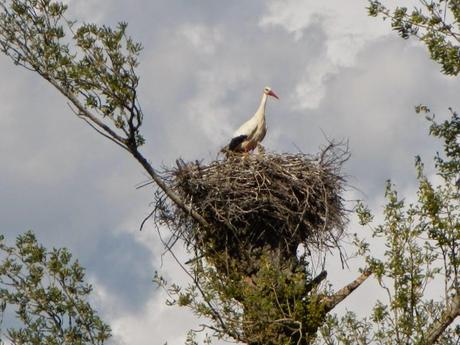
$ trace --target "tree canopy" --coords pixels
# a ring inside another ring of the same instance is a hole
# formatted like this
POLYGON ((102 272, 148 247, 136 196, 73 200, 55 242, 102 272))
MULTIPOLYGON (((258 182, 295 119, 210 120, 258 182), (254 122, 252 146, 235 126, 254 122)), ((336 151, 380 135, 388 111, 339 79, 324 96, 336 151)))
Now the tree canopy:
POLYGON ((10 315, 13 311, 19 323, 18 327, 16 322, 6 325, 6 329, 2 329, 2 335, 13 344, 44 344, 51 345, 58 344, 81 345, 85 344, 100 345, 110 338, 111 334, 110 326, 103 322, 89 302, 89 297, 93 288, 86 282, 84 270, 77 261, 73 260, 69 251, 65 248, 48 250, 43 245, 39 244, 34 234, 30 231, 17 237, 15 246, 9 246, 2 235, 0 238, 0 307, 2 314, 10 315))
MULTIPOLYGON (((210 168, 178 161, 178 172, 171 178, 163 177, 139 150, 146 141, 141 131, 144 117, 137 94, 139 78, 136 72, 141 46, 127 35, 127 23, 120 23, 116 28, 81 23, 66 16, 67 5, 53 0, 0 0, 0 50, 16 64, 36 73, 46 80, 68 100, 74 113, 99 133, 127 151, 143 168, 158 188, 156 208, 151 214, 175 231, 178 220, 187 219, 182 225, 187 236, 174 236, 165 245, 170 252, 178 238, 183 239, 193 258, 182 266, 191 279, 190 285, 185 287, 169 284, 158 274, 154 280, 170 294, 169 303, 187 307, 210 320, 205 326, 216 338, 234 340, 250 344, 457 344, 460 339, 460 330, 453 322, 460 314, 459 256, 460 236, 459 192, 460 152, 458 141, 460 118, 452 109, 450 119, 441 123, 436 122, 427 106, 417 106, 415 111, 425 114, 430 124, 430 133, 444 144, 444 153, 437 154, 435 161, 439 182, 434 183, 425 173, 421 158, 416 159, 415 168, 418 182, 417 201, 409 205, 389 180, 385 191, 386 201, 383 224, 374 224, 371 212, 361 203, 355 208, 362 224, 386 246, 383 257, 374 256, 367 240, 356 237, 355 246, 364 263, 359 276, 343 287, 333 288, 326 283, 327 272, 312 263, 312 256, 325 257, 326 248, 315 248, 313 254, 305 241, 285 252, 270 241, 252 237, 255 223, 262 232, 264 222, 235 214, 231 222, 203 198, 203 207, 196 207, 192 199, 204 191, 186 179, 180 180, 179 175, 187 171, 198 174, 201 180, 209 178, 210 168), (351 312, 342 317, 331 315, 332 310, 373 274, 388 300, 377 301, 369 318, 360 318, 351 312), (223 246, 211 235, 217 228, 227 230, 223 246), (244 243, 245 252, 225 250, 239 241, 244 243), (429 294, 432 287, 444 291, 441 298, 429 294), (304 245, 303 255, 296 255, 300 244, 304 245), (233 226, 243 219, 244 226, 233 226), (177 188, 182 181, 186 188, 177 188)), ((0 267, 0 300, 3 311, 13 307, 23 326, 6 330, 7 338, 16 344, 101 344, 109 338, 110 330, 87 301, 92 288, 84 281, 84 271, 65 249, 47 250, 39 244, 31 232, 18 238, 15 248, 0 242, 0 249, 5 256, 0 267)), ((417 1, 419 5, 410 10, 405 7, 388 8, 382 2, 370 0, 368 9, 371 16, 382 16, 405 39, 414 37, 427 46, 433 60, 441 64, 443 73, 455 77, 460 71, 459 36, 460 0, 417 1)), ((249 178, 257 188, 268 188, 260 169, 267 166, 262 159, 279 159, 277 155, 266 155, 262 158, 236 159, 228 171, 235 167, 254 173, 249 178)), ((302 198, 315 188, 295 189, 294 181, 311 182, 312 178, 305 176, 302 171, 282 170, 273 181, 290 192, 289 197, 302 198)), ((293 212, 303 220, 308 213, 313 226, 321 227, 328 215, 327 210, 309 212, 305 207, 322 207, 313 201, 293 212)), ((340 206, 340 187, 331 192, 323 188, 329 198, 340 206)), ((284 213, 293 235, 300 236, 289 212, 284 213)), ((265 194, 254 193, 261 204, 273 197, 273 190, 265 194)), ((320 166, 324 157, 306 162, 320 166)), ((196 344, 193 331, 186 340, 190 344, 196 344)), ((223 208, 242 206, 236 200, 223 208)), ((206 195, 216 197, 215 187, 206 195)), ((289 203, 279 203, 280 207, 289 207, 289 203)), ((340 237, 335 248, 340 250, 340 237)), ((342 218, 336 224, 345 225, 342 218)), ((209 165, 217 169, 222 165, 209 165)))

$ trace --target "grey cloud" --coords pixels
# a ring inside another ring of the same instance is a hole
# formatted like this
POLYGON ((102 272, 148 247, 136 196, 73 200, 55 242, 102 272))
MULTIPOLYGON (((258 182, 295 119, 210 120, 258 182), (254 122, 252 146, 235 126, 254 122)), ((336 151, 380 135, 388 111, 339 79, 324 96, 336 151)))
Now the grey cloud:
MULTIPOLYGON (((324 54, 323 35, 321 26, 314 26, 308 29, 300 40, 295 40, 293 36, 279 28, 260 28, 254 18, 252 30, 245 32, 231 24, 220 24, 217 28, 211 27, 223 35, 223 39, 216 43, 215 53, 210 55, 202 54, 187 43, 186 37, 180 35, 165 37, 158 49, 147 52, 148 58, 143 61, 144 67, 142 93, 147 100, 144 104, 152 116, 147 121, 146 133, 159 133, 162 137, 162 143, 176 151, 173 155, 181 155, 193 159, 203 157, 203 152, 211 156, 227 141, 233 130, 243 121, 253 114, 259 102, 262 88, 266 85, 271 85, 284 100, 270 105, 269 114, 276 109, 287 119, 290 111, 288 101, 303 73, 305 64, 320 59, 324 54), (190 104, 197 98, 203 103, 209 101, 210 105, 207 110, 191 116, 190 104), (203 133, 203 124, 208 122, 216 123, 211 129, 213 133, 203 133), (213 76, 210 82, 202 76, 213 76), (223 115, 218 113, 222 108, 227 112, 223 115), (217 96, 213 95, 215 89, 220 90, 217 96), (158 127, 164 131, 157 132, 158 127), (170 98, 170 94, 178 97, 170 98)), ((161 144, 156 141, 154 147, 161 144)))
POLYGON ((421 103, 427 104, 442 116, 446 113, 448 106, 459 107, 459 103, 454 90, 458 88, 458 82, 441 76, 436 65, 429 60, 423 48, 409 45, 397 38, 387 37, 371 44, 359 55, 355 66, 351 68, 343 68, 326 82, 326 95, 318 109, 292 113, 289 121, 274 116, 274 126, 280 134, 280 146, 285 150, 295 150, 294 144, 306 151, 311 151, 324 142, 322 131, 332 138, 349 140, 352 156, 346 167, 349 174, 353 176, 354 184, 371 197, 376 194, 381 194, 384 181, 390 177, 403 187, 414 182, 415 173, 413 168, 414 156, 418 153, 429 162, 438 147, 435 140, 427 136, 428 123, 419 115, 414 113, 414 106, 421 103))
MULTIPOLYGON (((99 238, 98 241, 84 257, 83 263, 90 265, 93 272, 97 272, 97 282, 102 284, 115 298, 116 303, 112 306, 101 306, 105 309, 111 309, 113 313, 124 313, 135 312, 144 308, 145 303, 152 294, 154 284, 152 282, 154 271, 151 266, 152 258, 152 252, 145 247, 139 245, 135 240, 131 232, 127 232, 99 238)), ((102 231, 108 231, 105 227, 102 231)))
MULTIPOLYGON (((396 38, 385 38, 366 45, 353 67, 340 68, 324 80, 325 96, 317 109, 293 110, 291 99, 308 66, 321 63, 326 55, 326 35, 320 19, 304 29, 303 34, 298 40, 280 27, 259 26, 260 15, 264 10, 265 2, 217 1, 183 1, 130 2, 112 1, 103 6, 102 22, 128 21, 131 35, 144 43, 140 69, 141 80, 140 94, 145 116, 144 134, 147 140, 144 150, 155 166, 170 165, 179 156, 189 159, 212 159, 234 129, 256 110, 263 86, 270 85, 280 95, 280 101, 271 101, 267 108, 269 130, 265 143, 268 150, 316 152, 318 146, 325 143, 321 129, 331 137, 349 139, 353 156, 346 166, 347 172, 353 177, 351 183, 364 192, 370 200, 381 196, 384 179, 391 178, 405 187, 413 183, 413 155, 420 153, 429 159, 437 144, 426 136, 426 123, 412 111, 414 105, 424 101, 440 114, 450 105, 460 108, 454 90, 458 90, 458 81, 442 77, 423 49, 396 38), (183 31, 198 27, 212 49, 202 50, 183 31)), ((124 153, 73 117, 62 98, 36 77, 13 66, 1 58, 0 111, 0 228, 11 237, 29 228, 34 229, 46 245, 67 246, 81 259, 88 271, 113 297, 116 304, 142 316, 144 305, 155 292, 149 291, 153 260, 159 253, 141 243, 136 229, 128 229, 146 214, 151 196, 151 189, 136 191, 134 185, 144 179, 141 169, 124 153)))

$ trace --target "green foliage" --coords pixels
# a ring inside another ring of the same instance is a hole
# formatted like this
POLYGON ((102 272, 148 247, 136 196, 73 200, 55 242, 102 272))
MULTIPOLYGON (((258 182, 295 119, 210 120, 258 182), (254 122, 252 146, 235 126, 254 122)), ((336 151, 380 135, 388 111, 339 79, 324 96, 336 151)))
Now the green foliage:
POLYGON ((0 241, 0 251, 2 259, 0 266, 0 303, 3 313, 14 312, 21 326, 8 328, 5 333, 8 340, 15 344, 66 344, 70 345, 97 344, 103 344, 110 336, 110 328, 99 317, 87 300, 93 288, 85 282, 84 270, 77 261, 73 261, 72 256, 67 249, 54 249, 49 251, 38 243, 32 231, 17 237, 16 246, 11 247, 6 244, 2 235, 0 241))
POLYGON ((139 79, 134 70, 138 65, 137 59, 142 47, 126 35, 127 23, 120 23, 116 29, 90 24, 77 25, 65 16, 67 6, 60 2, 48 0, 0 0, 0 50, 12 59, 15 63, 38 73, 47 80, 69 99, 74 106, 74 112, 102 132, 109 135, 119 143, 129 147, 136 147, 143 144, 144 140, 138 131, 144 117, 137 99, 137 87, 139 79), (95 120, 98 116, 102 120, 95 120))
MULTIPOLYGON (((435 161, 437 175, 436 184, 425 175, 423 162, 417 156, 415 164, 418 182, 417 201, 409 205, 399 195, 389 180, 385 193, 387 201, 384 211, 384 223, 372 228, 372 216, 367 208, 360 204, 356 210, 361 224, 370 226, 374 237, 384 241, 386 249, 382 257, 374 256, 371 245, 364 240, 356 238, 357 253, 365 258, 387 297, 386 302, 378 301, 374 307, 370 317, 361 319, 351 312, 342 317, 329 316, 321 331, 321 342, 329 344, 457 344, 460 340, 460 326, 452 326, 452 322, 460 315, 459 261, 460 249, 460 205, 459 200, 460 148, 459 142, 460 122, 457 113, 450 109, 451 118, 441 123, 436 122, 426 105, 418 105, 415 109, 417 113, 424 113, 430 124, 430 134, 442 140, 445 154, 437 154, 435 161), (443 291, 442 297, 432 291, 443 291)), ((457 76, 460 71, 460 0, 416 1, 419 5, 410 10, 406 7, 397 6, 391 10, 379 1, 369 0, 368 15, 377 16, 390 21, 392 27, 403 38, 415 37, 427 46, 433 60, 441 64, 443 74, 457 76)))
MULTIPOLYGON (((358 253, 365 258, 380 286, 386 294, 388 301, 377 301, 369 318, 360 319, 351 312, 340 318, 333 316, 329 317, 322 330, 322 341, 329 344, 432 344, 434 339, 440 344, 456 344, 460 339, 460 329, 453 327, 447 328, 452 320, 460 313, 460 306, 457 301, 460 293, 460 204, 458 200, 459 192, 457 181, 460 171, 458 161, 460 157, 459 145, 457 141, 460 125, 457 114, 453 111, 450 119, 442 123, 435 122, 434 117, 426 117, 431 122, 430 133, 444 142, 444 155, 438 154, 435 159, 439 182, 435 185, 424 173, 424 166, 418 156, 415 163, 418 182, 417 201, 412 204, 408 204, 398 196, 398 192, 392 184, 388 181, 385 194, 387 202, 384 209, 384 222, 380 225, 371 227, 373 235, 385 244, 385 251, 383 257, 377 257, 372 253, 370 244, 362 240, 356 240, 358 253), (435 330, 440 330, 441 336, 435 339, 435 330), (436 295, 431 291, 443 291, 443 296, 436 295)), ((357 210, 361 219, 370 220, 369 211, 361 205, 357 210)), ((420 105, 416 110, 420 112, 429 113, 429 108, 420 105)))
POLYGON ((444 139, 444 148, 446 159, 439 155, 435 158, 436 167, 437 167, 440 175, 443 179, 451 181, 456 180, 458 185, 458 174, 460 171, 460 147, 458 139, 460 136, 460 120, 458 113, 449 108, 451 115, 450 119, 438 124, 434 121, 434 117, 428 118, 431 123, 430 130, 430 134, 436 137, 444 139))
POLYGON ((426 45, 433 60, 441 64, 443 74, 455 76, 460 73, 460 0, 435 0, 437 1, 419 0, 415 2, 419 4, 411 9, 401 6, 390 9, 377 0, 369 0, 368 12, 370 16, 379 16, 391 22, 391 26, 402 38, 407 39, 413 36, 426 45))
POLYGON ((196 260, 192 265, 193 282, 186 289, 173 284, 169 284, 156 274, 155 282, 167 290, 170 297, 168 303, 189 307, 198 316, 213 321, 205 326, 219 339, 236 340, 249 344, 309 344, 316 336, 317 329, 324 321, 328 310, 323 298, 332 292, 314 283, 307 269, 308 264, 303 261, 294 264, 295 268, 273 256, 271 251, 267 250, 260 258, 260 268, 250 277, 242 275, 238 269, 238 262, 223 256, 215 258, 226 262, 228 270, 224 273, 215 269, 215 264, 210 265, 204 260, 196 260))

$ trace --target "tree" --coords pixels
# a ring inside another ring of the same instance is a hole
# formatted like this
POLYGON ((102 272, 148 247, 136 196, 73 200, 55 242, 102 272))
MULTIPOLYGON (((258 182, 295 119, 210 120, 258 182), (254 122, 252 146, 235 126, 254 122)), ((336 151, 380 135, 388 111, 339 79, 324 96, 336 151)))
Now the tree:
POLYGON ((21 326, 9 326, 3 334, 13 344, 83 344, 102 345, 110 336, 110 328, 99 317, 87 300, 92 290, 91 286, 85 282, 84 270, 77 261, 72 261, 72 256, 66 248, 48 250, 38 243, 33 233, 29 231, 17 238, 15 246, 8 246, 5 242, 4 237, 0 236, 0 256, 2 260, 0 266, 0 307, 2 314, 14 312, 21 326))
MULTIPOLYGON (((384 211, 385 221, 382 225, 371 226, 373 217, 363 205, 358 208, 361 224, 370 226, 373 236, 384 241, 386 249, 383 259, 372 256, 368 242, 356 239, 356 244, 359 251, 371 267, 380 287, 387 293, 387 302, 378 301, 369 318, 361 319, 350 312, 340 319, 336 316, 330 318, 321 332, 321 340, 327 344, 457 344, 460 340, 460 327, 453 322, 460 316, 460 282, 459 278, 460 252, 460 212, 459 196, 460 146, 458 140, 460 133, 460 119, 457 113, 450 108, 450 119, 441 123, 437 122, 427 106, 420 105, 415 108, 417 113, 424 113, 430 124, 430 135, 440 139, 444 148, 444 153, 435 155, 435 165, 440 182, 434 183, 425 175, 423 162, 417 156, 415 164, 418 182, 417 202, 409 205, 399 196, 395 186, 388 180, 385 194, 387 201, 384 211), (444 290, 443 297, 433 296, 432 291, 444 290)), ((419 0, 411 11, 407 7, 397 6, 391 10, 379 1, 370 0, 368 9, 371 16, 378 16, 390 21, 392 27, 403 39, 414 38, 426 45, 433 60, 441 64, 443 74, 454 76, 460 72, 460 37, 458 33, 460 22, 460 1, 431 1, 419 0)))
MULTIPOLYGON (((74 113, 98 132, 125 150, 139 162, 159 189, 160 200, 166 200, 182 219, 192 220, 188 224, 192 234, 213 233, 213 225, 222 223, 228 230, 240 233, 231 240, 238 240, 247 229, 235 228, 214 211, 199 213, 187 196, 181 195, 175 187, 175 182, 162 178, 139 150, 145 141, 140 130, 143 122, 143 113, 137 98, 137 89, 139 78, 136 73, 141 45, 132 40, 126 33, 127 23, 121 23, 115 28, 90 24, 80 24, 64 16, 67 6, 59 2, 50 0, 0 0, 0 50, 17 64, 38 74, 52 85, 68 100, 74 113)), ((283 241, 277 240, 275 247, 269 242, 258 242, 254 251, 249 243, 245 257, 234 251, 229 257, 224 250, 218 253, 198 252, 198 259, 192 261, 186 269, 192 278, 192 286, 186 291, 174 288, 178 294, 180 303, 191 307, 194 311, 211 319, 210 327, 218 337, 227 337, 253 344, 309 344, 314 337, 326 314, 351 293, 371 274, 367 269, 355 280, 335 293, 320 283, 326 278, 325 272, 315 272, 303 261, 297 259, 295 249, 289 245, 287 261, 277 246, 283 241), (253 264, 254 271, 245 275, 239 270, 241 263, 253 264), (267 318, 261 323, 258 319, 260 309, 266 311, 267 318)), ((206 245, 200 248, 214 248, 212 239, 208 239, 206 245)), ((320 224, 325 221, 318 214, 313 224, 320 224)), ((244 166, 245 162, 238 159, 230 162, 244 166)), ((281 188, 296 190, 285 183, 281 188)), ((277 179, 288 181, 282 174, 277 179)), ((301 218, 309 210, 300 211, 301 218)), ((199 236, 191 236, 195 244, 199 236)), ((301 158, 302 163, 309 164, 307 160, 301 158)), ((331 195, 339 201, 340 195, 331 195)), ((248 160, 249 165, 257 160, 248 160)), ((251 236, 250 241, 259 241, 251 236)))
POLYGON ((212 320, 205 326, 220 338, 231 338, 247 344, 310 344, 328 313, 332 310, 369 277, 372 271, 366 270, 355 280, 336 292, 322 284, 328 274, 321 265, 315 265, 315 259, 324 260, 326 251, 337 249, 346 224, 341 195, 344 180, 340 173, 341 164, 348 158, 347 150, 337 152, 340 147, 330 143, 317 158, 301 154, 279 154, 268 153, 250 158, 232 157, 203 166, 197 163, 187 165, 179 162, 179 168, 170 170, 170 175, 180 195, 194 202, 194 206, 212 226, 204 229, 179 209, 159 197, 156 202, 157 220, 172 229, 174 241, 181 238, 196 257, 189 262, 192 284, 185 288, 166 285, 161 277, 157 277, 157 282, 168 290, 170 302, 189 307, 197 314, 212 320), (298 256, 298 248, 303 248, 304 255, 298 256))
POLYGON ((385 220, 383 224, 371 226, 373 216, 362 206, 357 210, 362 224, 370 226, 373 236, 384 241, 386 250, 383 258, 373 257, 369 244, 361 240, 356 240, 357 248, 370 266, 380 286, 386 293, 388 297, 387 301, 377 301, 369 318, 360 319, 350 311, 343 318, 331 317, 322 330, 322 341, 329 344, 457 344, 460 339, 460 328, 453 323, 460 314, 459 266, 460 262, 460 206, 458 200, 459 192, 457 180, 458 176, 459 149, 456 140, 460 130, 459 116, 453 112, 451 119, 439 124, 429 117, 431 122, 430 133, 443 141, 445 156, 438 155, 435 159, 438 175, 442 182, 438 184, 431 182, 425 174, 420 158, 416 158, 416 167, 418 183, 417 202, 409 205, 399 196, 395 186, 388 181, 385 194, 387 201, 384 211, 385 220), (445 291, 442 297, 433 294, 432 291, 445 291))
MULTIPOLYGON (((158 283, 169 290, 173 303, 190 307, 198 314, 211 319, 206 326, 219 338, 229 338, 251 344, 308 344, 321 341, 329 344, 342 343, 381 343, 432 344, 441 339, 447 344, 454 343, 456 334, 449 326, 458 315, 458 243, 459 235, 456 178, 459 158, 456 137, 459 122, 455 112, 450 122, 438 124, 432 119, 431 133, 446 141, 446 158, 437 157, 437 165, 444 184, 435 187, 424 175, 422 163, 418 159, 417 166, 420 187, 418 203, 406 207, 391 184, 387 188, 388 203, 385 210, 385 223, 374 228, 374 235, 383 238, 388 248, 384 259, 370 255, 368 243, 356 239, 357 251, 364 257, 368 266, 349 284, 335 291, 324 285, 327 272, 310 267, 308 247, 304 257, 298 258, 289 237, 285 236, 286 247, 279 246, 283 241, 268 238, 262 243, 248 232, 254 224, 239 216, 247 226, 236 227, 218 212, 191 202, 191 194, 178 187, 181 175, 228 167, 252 171, 259 160, 235 159, 205 167, 178 163, 172 179, 165 178, 157 172, 140 151, 145 140, 141 132, 143 113, 137 97, 139 78, 136 73, 141 46, 127 35, 127 23, 121 23, 115 28, 80 23, 65 17, 66 5, 52 0, 0 0, 0 50, 17 64, 40 75, 52 85, 68 100, 75 114, 98 132, 128 152, 145 170, 159 189, 154 214, 178 235, 164 245, 171 251, 176 239, 183 238, 194 257, 184 268, 191 277, 192 284, 185 288, 166 284, 160 276, 156 277, 158 283), (366 280, 373 273, 388 294, 389 304, 377 303, 370 320, 360 320, 351 313, 340 319, 329 314, 332 310, 366 280), (224 251, 217 237, 208 237, 218 229, 228 229, 224 244, 230 244, 244 234, 245 251, 224 251), (440 276, 445 276, 445 299, 435 302, 424 295, 428 284, 438 281, 440 276), (322 337, 316 340, 319 327, 322 337)), ((458 23, 456 1, 444 1, 445 9, 450 8, 452 16, 434 16, 441 8, 426 3, 428 12, 419 11, 409 17, 401 8, 391 13, 378 1, 371 1, 369 9, 372 15, 382 14, 392 19, 393 26, 405 37, 415 36, 427 43, 434 59, 442 64, 445 73, 455 75, 459 69, 454 41, 457 37, 452 27, 440 23, 452 18, 458 23)), ((279 190, 288 190, 296 197, 303 194, 287 176, 303 176, 286 169, 276 176, 275 185, 283 181, 279 190)), ((310 169, 311 159, 266 155, 267 163, 295 161, 310 169)), ((357 210, 363 224, 369 224, 373 216, 361 204, 357 210)), ((325 220, 324 213, 311 214, 309 225, 320 226, 325 220)), ((310 209, 300 212, 301 222, 310 209)), ((195 342, 192 333, 187 341, 191 344, 195 342)), ((338 192, 327 197, 340 199, 338 192)), ((26 324, 26 330, 33 330, 33 324, 26 324)), ((316 161, 322 163, 324 158, 321 154, 316 161)), ((259 174, 251 180, 258 182, 259 174)), ((313 204, 320 209, 325 205, 313 204)), ((203 180, 209 175, 200 175, 203 180)), ((429 110, 421 106, 419 110, 429 110)))
POLYGON ((93 24, 84 24, 80 25, 64 16, 67 6, 59 2, 48 0, 1 0, 0 5, 0 51, 12 59, 15 64, 37 73, 54 87, 68 99, 76 116, 83 120, 99 133, 127 151, 141 164, 152 179, 173 201, 205 226, 205 220, 185 203, 168 187, 139 150, 144 143, 144 139, 140 132, 143 118, 143 113, 137 98, 137 89, 139 78, 134 70, 138 65, 137 57, 142 49, 141 45, 126 35, 127 23, 120 23, 116 29, 105 26, 99 27, 93 24), (68 36, 72 37, 69 43, 68 36))

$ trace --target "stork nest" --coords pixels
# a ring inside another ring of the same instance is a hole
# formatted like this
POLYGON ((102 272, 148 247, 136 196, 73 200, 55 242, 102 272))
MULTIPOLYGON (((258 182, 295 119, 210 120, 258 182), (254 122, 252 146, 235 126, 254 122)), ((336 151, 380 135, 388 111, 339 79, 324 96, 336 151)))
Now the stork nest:
POLYGON ((174 230, 174 237, 183 239, 199 253, 207 257, 219 253, 243 259, 246 255, 241 252, 253 252, 267 247, 279 250, 290 257, 295 256, 299 244, 322 249, 335 246, 342 234, 347 221, 342 196, 345 180, 341 173, 342 164, 349 158, 347 147, 330 144, 315 157, 301 153, 295 154, 253 154, 245 157, 241 155, 232 155, 225 159, 213 161, 208 166, 197 162, 191 163, 177 162, 177 168, 164 170, 164 176, 170 187, 174 190, 205 219, 209 226, 203 227, 187 213, 169 201, 162 193, 158 191, 155 203, 156 220, 174 230))

